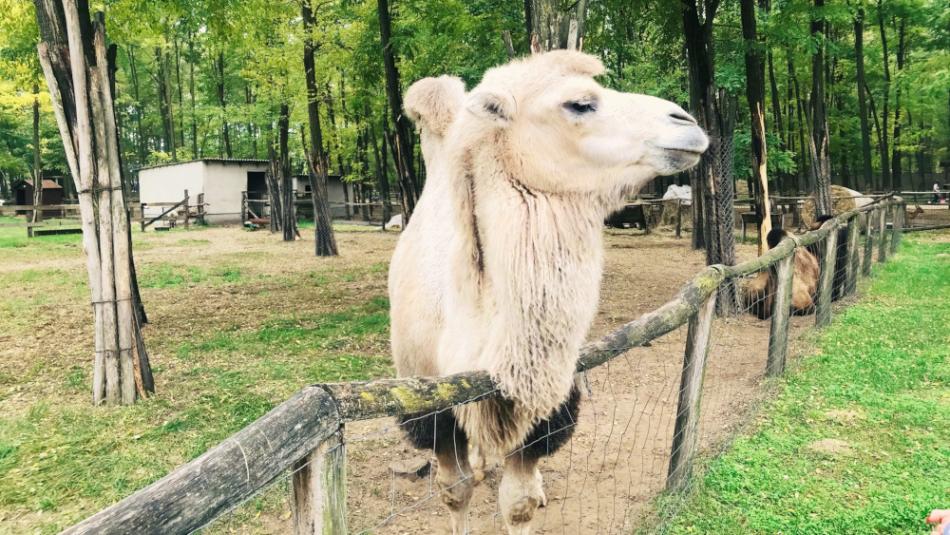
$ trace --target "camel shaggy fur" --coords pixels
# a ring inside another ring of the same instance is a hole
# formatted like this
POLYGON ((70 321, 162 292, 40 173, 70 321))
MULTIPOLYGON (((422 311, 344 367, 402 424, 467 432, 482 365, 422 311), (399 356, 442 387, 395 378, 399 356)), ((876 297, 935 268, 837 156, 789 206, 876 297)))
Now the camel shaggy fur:
POLYGON ((676 104, 649 96, 622 93, 603 88, 592 78, 604 72, 599 59, 574 51, 556 51, 525 58, 487 71, 480 84, 467 94, 458 78, 421 79, 406 92, 405 108, 420 130, 428 182, 394 253, 390 271, 392 347, 398 375, 441 375, 485 369, 499 386, 501 396, 472 403, 434 415, 413 415, 403 418, 403 426, 416 447, 434 449, 438 462, 437 480, 457 534, 464 531, 473 482, 467 451, 469 443, 489 455, 505 458, 498 502, 510 533, 530 533, 535 510, 545 501, 537 460, 566 442, 577 416, 579 399, 573 379, 580 348, 596 312, 603 264, 602 230, 604 218, 623 204, 624 199, 658 175, 677 173, 696 164, 708 140, 694 120, 676 104))
MULTIPOLYGON (((794 252, 791 308, 793 313, 799 315, 811 313, 815 308, 815 298, 818 286, 820 270, 818 261, 814 254, 806 248, 798 248, 794 252)), ((744 301, 747 309, 761 319, 768 319, 771 315, 776 283, 772 269, 767 269, 760 272, 744 285, 743 291, 744 301)), ((778 228, 770 231, 766 238, 769 249, 775 248, 785 237, 791 236, 787 231, 778 228)))

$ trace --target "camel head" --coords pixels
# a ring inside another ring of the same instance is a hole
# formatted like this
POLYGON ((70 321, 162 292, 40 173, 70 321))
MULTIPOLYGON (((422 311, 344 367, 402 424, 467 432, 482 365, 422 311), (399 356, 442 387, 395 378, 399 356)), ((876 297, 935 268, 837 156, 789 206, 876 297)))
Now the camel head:
POLYGON ((467 95, 464 105, 468 113, 459 113, 453 126, 468 146, 503 145, 501 157, 509 171, 529 188, 549 192, 621 193, 637 190, 656 176, 676 173, 694 166, 708 146, 708 139, 694 119, 676 104, 651 96, 614 91, 603 87, 593 79, 604 71, 602 63, 593 56, 574 51, 551 51, 487 70, 480 84, 467 95))

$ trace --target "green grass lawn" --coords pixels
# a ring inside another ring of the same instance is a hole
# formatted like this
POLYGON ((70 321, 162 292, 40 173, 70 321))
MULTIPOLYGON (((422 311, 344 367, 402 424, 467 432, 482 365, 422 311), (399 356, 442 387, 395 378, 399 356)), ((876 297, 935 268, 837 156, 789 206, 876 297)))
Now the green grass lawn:
POLYGON ((950 508, 950 243, 944 238, 906 238, 896 259, 878 267, 862 301, 839 313, 833 324, 817 338, 817 350, 783 380, 777 398, 766 406, 749 434, 739 437, 724 455, 710 462, 700 484, 684 503, 674 496, 660 500, 661 513, 671 516, 657 531, 668 533, 705 533, 728 534, 767 533, 802 534, 929 533, 922 519, 932 508, 950 508))

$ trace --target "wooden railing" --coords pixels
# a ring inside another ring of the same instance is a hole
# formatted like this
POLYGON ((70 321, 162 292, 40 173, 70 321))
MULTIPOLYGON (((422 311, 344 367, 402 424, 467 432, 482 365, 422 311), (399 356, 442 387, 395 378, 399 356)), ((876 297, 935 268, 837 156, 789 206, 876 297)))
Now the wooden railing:
MULTIPOLYGON (((65 534, 94 533, 178 534, 197 530, 291 471, 295 532, 334 534, 345 532, 346 491, 345 425, 350 422, 382 417, 439 411, 498 395, 498 388, 486 372, 471 372, 443 377, 422 377, 308 386, 239 432, 158 481, 66 530, 65 534)), ((580 372, 600 366, 622 354, 687 324, 688 330, 666 488, 673 491, 685 488, 697 452, 700 397, 719 285, 772 268, 777 279, 771 314, 770 339, 765 372, 772 377, 785 372, 794 253, 796 249, 816 244, 822 248, 820 285, 816 306, 816 324, 819 328, 831 321, 832 280, 835 270, 838 228, 846 227, 851 231, 846 245, 845 286, 853 293, 859 274, 870 275, 874 246, 880 263, 898 248, 905 206, 901 198, 883 198, 871 205, 838 216, 826 222, 820 229, 787 239, 759 258, 733 266, 716 265, 705 268, 677 292, 672 300, 583 348, 576 368, 580 372), (863 231, 866 237, 864 251, 859 250, 858 234, 863 231)))
POLYGON ((205 210, 206 206, 203 193, 198 194, 196 203, 191 203, 188 189, 185 189, 182 201, 172 202, 160 202, 140 203, 140 207, 141 219, 140 223, 142 233, 150 226, 159 221, 165 220, 172 216, 178 217, 179 213, 183 219, 184 226, 189 228, 192 217, 196 220, 198 224, 205 224, 205 210), (159 215, 151 217, 146 217, 146 210, 150 207, 158 207, 163 209, 159 215), (196 210, 194 214, 191 211, 193 207, 196 210))

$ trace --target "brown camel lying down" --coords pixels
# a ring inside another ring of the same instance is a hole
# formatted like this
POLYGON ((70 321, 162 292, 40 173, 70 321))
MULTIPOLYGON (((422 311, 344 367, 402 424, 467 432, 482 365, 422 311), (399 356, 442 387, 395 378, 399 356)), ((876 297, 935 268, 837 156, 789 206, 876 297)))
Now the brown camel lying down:
MULTIPOLYGON (((820 270, 818 261, 815 256, 805 248, 797 248, 794 255, 791 309, 793 313, 803 315, 814 311, 814 300, 816 295, 820 270)), ((770 317, 772 312, 772 303, 776 285, 773 268, 760 272, 743 286, 743 298, 746 309, 761 319, 766 319, 770 317)), ((784 229, 773 229, 767 236, 767 242, 769 249, 775 248, 788 234, 784 229)))

